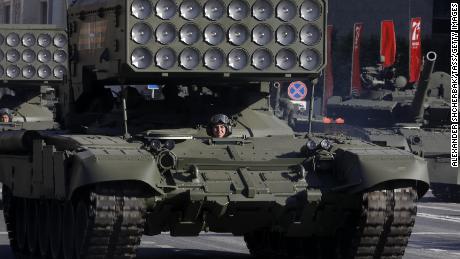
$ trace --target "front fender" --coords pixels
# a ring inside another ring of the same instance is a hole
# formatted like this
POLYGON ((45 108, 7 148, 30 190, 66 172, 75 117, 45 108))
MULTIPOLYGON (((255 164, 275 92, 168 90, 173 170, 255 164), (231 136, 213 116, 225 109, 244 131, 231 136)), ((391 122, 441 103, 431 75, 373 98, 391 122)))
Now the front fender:
POLYGON ((342 187, 349 192, 361 192, 365 190, 374 188, 383 184, 388 184, 400 182, 412 182, 420 195, 422 196, 428 191, 429 185, 429 181, 427 163, 424 159, 402 150, 390 148, 372 146, 365 148, 349 148, 337 150, 335 159, 337 168, 344 176, 348 184, 342 187))
MULTIPOLYGON (((65 188, 62 192, 70 199, 76 190, 82 187, 103 182, 124 181, 132 181, 143 182, 152 189, 153 193, 163 194, 163 192, 158 186, 162 181, 162 177, 157 167, 155 159, 152 154, 142 148, 142 143, 128 142, 120 137, 116 137, 93 135, 54 135, 47 137, 46 141, 48 145, 52 145, 58 150, 66 150, 66 158, 62 170, 58 175, 65 174, 65 188)), ((63 183, 55 180, 56 188, 62 188, 63 183)))
POLYGON ((137 181, 145 183, 158 193, 164 194, 157 186, 161 181, 161 176, 153 156, 146 151, 139 149, 135 150, 111 149, 88 149, 73 156, 71 162, 71 170, 68 195, 71 196, 77 188, 97 183, 115 181, 137 181))

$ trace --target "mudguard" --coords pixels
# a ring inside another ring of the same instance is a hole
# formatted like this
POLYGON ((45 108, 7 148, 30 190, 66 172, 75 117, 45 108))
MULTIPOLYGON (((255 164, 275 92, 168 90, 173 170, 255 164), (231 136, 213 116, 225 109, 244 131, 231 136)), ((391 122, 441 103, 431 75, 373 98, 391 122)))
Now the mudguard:
POLYGON ((152 193, 163 194, 162 190, 157 187, 162 181, 155 159, 148 151, 141 149, 141 143, 129 143, 119 137, 100 136, 88 135, 83 136, 77 135, 56 135, 54 136, 44 136, 40 139, 33 140, 32 152, 14 155, 4 155, 0 157, 0 181, 7 185, 17 196, 29 198, 45 198, 70 199, 75 191, 81 187, 103 182, 124 181, 142 182, 151 188, 152 193))
POLYGON ((425 160, 406 151, 392 148, 387 148, 374 146, 365 148, 358 147, 339 149, 336 152, 336 168, 342 168, 342 172, 349 183, 345 186, 339 187, 336 189, 345 189, 349 192, 361 192, 386 183, 390 184, 401 180, 413 182, 415 187, 420 195, 425 194, 429 187, 429 181, 427 163, 425 160))
POLYGON ((120 137, 98 136, 79 136, 73 135, 71 136, 63 136, 59 138, 74 142, 74 146, 80 147, 70 157, 67 167, 69 177, 67 195, 70 198, 74 191, 81 187, 97 183, 113 181, 139 181, 145 183, 161 195, 162 191, 156 185, 161 182, 161 177, 154 158, 148 151, 141 149, 141 143, 129 143, 120 137))

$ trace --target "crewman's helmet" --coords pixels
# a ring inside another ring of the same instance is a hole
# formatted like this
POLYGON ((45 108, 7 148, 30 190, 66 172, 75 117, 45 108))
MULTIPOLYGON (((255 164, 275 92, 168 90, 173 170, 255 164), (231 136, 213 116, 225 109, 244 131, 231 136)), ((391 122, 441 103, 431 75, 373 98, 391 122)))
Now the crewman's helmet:
POLYGON ((6 108, 1 108, 0 111, 0 116, 7 115, 9 117, 9 121, 11 122, 13 118, 12 111, 10 109, 6 108))
POLYGON ((232 125, 231 121, 228 116, 227 116, 224 114, 216 114, 211 117, 208 125, 207 130, 208 135, 212 136, 212 129, 215 125, 222 124, 224 125, 226 129, 226 133, 225 137, 226 137, 232 134, 232 125))

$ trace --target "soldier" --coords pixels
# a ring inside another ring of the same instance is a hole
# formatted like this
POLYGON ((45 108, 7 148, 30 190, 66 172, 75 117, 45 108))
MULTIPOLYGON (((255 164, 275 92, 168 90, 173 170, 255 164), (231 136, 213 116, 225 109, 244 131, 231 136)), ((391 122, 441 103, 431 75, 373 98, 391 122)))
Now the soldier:
POLYGON ((216 138, 223 138, 229 136, 231 133, 231 125, 230 120, 227 115, 221 114, 217 114, 213 116, 212 116, 208 125, 208 134, 216 138))
POLYGON ((0 122, 3 123, 8 123, 12 121, 12 115, 10 110, 6 108, 2 108, 4 109, 0 109, 1 120, 0 122))

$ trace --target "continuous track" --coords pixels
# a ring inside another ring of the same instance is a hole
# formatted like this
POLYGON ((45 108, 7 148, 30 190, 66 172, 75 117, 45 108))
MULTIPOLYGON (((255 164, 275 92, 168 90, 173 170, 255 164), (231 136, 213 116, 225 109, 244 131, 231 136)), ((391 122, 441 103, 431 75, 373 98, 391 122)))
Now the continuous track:
MULTIPOLYGON (((49 226, 50 232, 59 231, 57 235, 50 234, 51 249, 46 248, 52 252, 42 251, 31 252, 28 245, 22 248, 18 248, 16 224, 27 224, 27 222, 19 222, 15 219, 23 219, 15 214, 15 207, 18 202, 25 199, 12 197, 8 190, 4 196, 7 206, 5 206, 5 220, 10 240, 10 244, 17 258, 67 258, 104 259, 114 258, 121 259, 134 258, 141 239, 145 223, 144 215, 145 207, 143 200, 132 195, 129 190, 124 190, 120 188, 109 188, 99 187, 95 190, 87 193, 74 203, 59 204, 56 206, 61 209, 62 221, 68 223, 73 226, 57 227, 60 223, 56 222, 56 226, 49 226), (52 238, 61 238, 64 236, 63 242, 57 242, 52 238), (65 207, 70 204, 72 207, 65 207), (53 242, 58 245, 53 246, 53 242)), ((28 202, 45 206, 46 202, 27 199, 28 202)), ((30 235, 27 225, 25 235, 30 235)), ((54 201, 46 201, 50 203, 58 203, 54 201)))
POLYGON ((252 255, 258 258, 333 258, 345 258, 368 259, 379 258, 390 259, 403 257, 416 217, 416 204, 417 196, 416 191, 411 188, 401 188, 403 189, 374 191, 363 195, 362 209, 360 213, 353 212, 347 213, 348 215, 343 228, 340 229, 335 237, 327 238, 314 237, 310 238, 287 238, 280 234, 263 230, 245 235, 245 240, 252 255))

